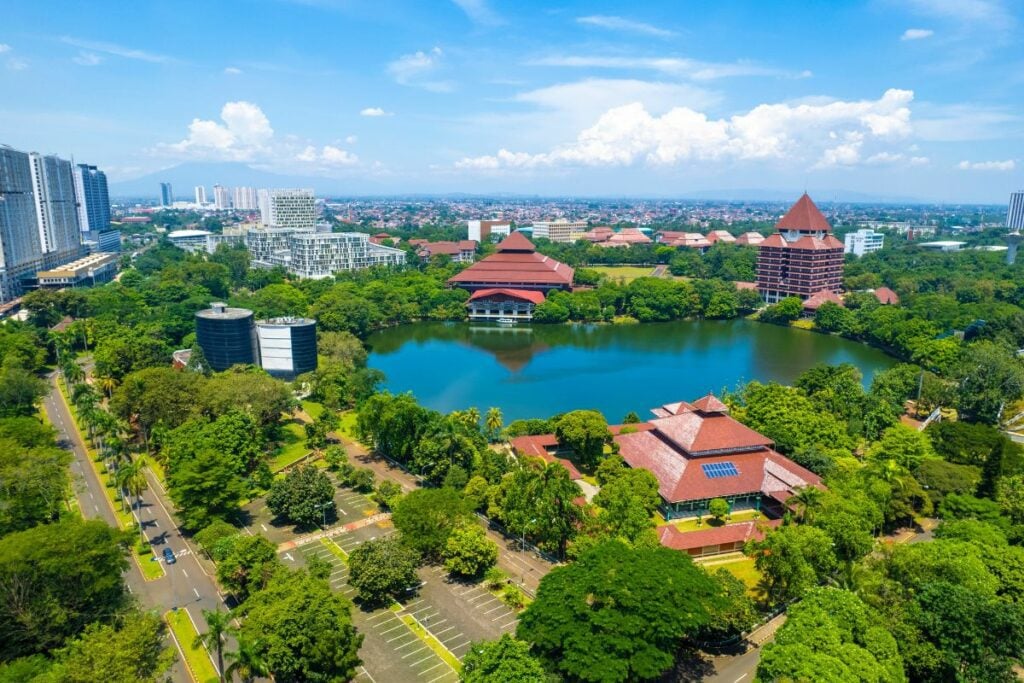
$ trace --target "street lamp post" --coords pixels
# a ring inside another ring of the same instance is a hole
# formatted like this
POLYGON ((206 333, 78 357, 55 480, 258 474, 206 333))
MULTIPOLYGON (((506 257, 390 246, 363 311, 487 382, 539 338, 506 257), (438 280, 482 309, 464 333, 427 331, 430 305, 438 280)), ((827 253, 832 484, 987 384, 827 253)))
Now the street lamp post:
POLYGON ((314 507, 321 510, 323 518, 322 528, 326 531, 326 509, 334 505, 334 501, 332 500, 325 503, 319 505, 315 505, 314 507))

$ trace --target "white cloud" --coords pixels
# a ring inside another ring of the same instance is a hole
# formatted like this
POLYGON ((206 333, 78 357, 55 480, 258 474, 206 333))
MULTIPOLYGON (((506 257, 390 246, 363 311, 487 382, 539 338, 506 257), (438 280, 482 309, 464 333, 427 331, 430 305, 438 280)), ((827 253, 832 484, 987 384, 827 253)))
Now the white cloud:
POLYGON ((925 39, 934 36, 934 31, 930 29, 912 28, 907 28, 901 36, 901 41, 911 41, 925 39))
POLYGON ((672 165, 692 161, 789 161, 826 166, 858 164, 865 153, 875 154, 882 151, 881 147, 911 134, 909 103, 914 99, 912 91, 889 89, 877 100, 840 101, 812 104, 762 104, 747 112, 724 119, 711 119, 706 114, 687 107, 674 107, 661 116, 652 115, 642 103, 636 102, 609 109, 590 127, 580 132, 575 141, 538 154, 500 150, 496 155, 462 159, 455 164, 460 168, 480 169, 631 165, 638 162, 654 165, 672 165))
POLYGON ((452 0, 470 19, 473 22, 480 25, 491 26, 497 25, 502 23, 500 18, 489 6, 486 0, 452 0))
POLYGON ((243 73, 243 72, 240 68, 228 66, 222 71, 226 75, 239 75, 243 73))
POLYGON ((620 16, 598 15, 577 17, 577 23, 589 26, 593 26, 610 30, 666 38, 676 36, 676 32, 639 21, 631 20, 620 16))
POLYGON ((355 135, 350 135, 345 138, 345 143, 351 145, 356 144, 358 141, 358 137, 355 135))
POLYGON ((72 61, 83 66, 95 66, 99 64, 103 61, 103 58, 95 53, 82 50, 77 56, 72 58, 72 61))
POLYGON ((13 71, 21 71, 27 69, 29 65, 28 61, 24 59, 15 57, 11 57, 6 62, 6 69, 13 71))
MULTIPOLYGON (((864 163, 868 165, 895 165, 918 166, 926 165, 931 162, 927 157, 921 156, 908 156, 903 153, 892 153, 883 151, 873 155, 865 159, 864 163)), ((914 145, 910 145, 907 150, 912 151, 917 147, 914 145)))
POLYGON ((12 50, 11 46, 7 44, 0 43, 0 54, 2 54, 8 52, 12 50))
POLYGON ((969 171, 1012 171, 1016 169, 1016 164, 1014 160, 995 161, 973 162, 964 160, 957 165, 957 169, 969 171))
POLYGON ((377 107, 368 107, 360 110, 360 115, 366 117, 381 117, 390 116, 394 113, 385 111, 383 108, 377 107))
POLYGON ((525 63, 530 66, 547 66, 576 68, 631 69, 655 71, 673 76, 703 81, 729 77, 754 76, 767 76, 797 78, 806 78, 812 75, 808 70, 797 72, 768 67, 749 62, 716 63, 676 57, 632 57, 589 55, 556 55, 529 60, 525 63))
POLYGON ((907 4, 914 10, 923 15, 932 16, 956 22, 964 22, 994 25, 1006 25, 1013 22, 1012 17, 1003 0, 906 0, 907 4))
POLYGON ((434 92, 449 92, 454 89, 453 83, 446 81, 429 78, 441 65, 443 54, 442 48, 436 46, 428 51, 418 51, 414 53, 403 55, 388 65, 387 71, 398 84, 420 88, 434 92))
POLYGON ((273 130, 268 119, 259 106, 246 101, 227 102, 221 110, 221 123, 211 120, 194 119, 189 126, 189 136, 182 141, 164 146, 169 150, 195 156, 244 161, 251 160, 265 151, 273 136, 273 130))
POLYGON ((61 42, 86 50, 103 53, 124 58, 154 63, 168 63, 174 61, 171 57, 135 49, 112 43, 91 41, 66 36, 61 38, 61 42))
POLYGON ((358 158, 356 155, 337 147, 329 145, 325 145, 322 149, 321 154, 321 161, 326 164, 334 166, 349 166, 358 163, 358 158))

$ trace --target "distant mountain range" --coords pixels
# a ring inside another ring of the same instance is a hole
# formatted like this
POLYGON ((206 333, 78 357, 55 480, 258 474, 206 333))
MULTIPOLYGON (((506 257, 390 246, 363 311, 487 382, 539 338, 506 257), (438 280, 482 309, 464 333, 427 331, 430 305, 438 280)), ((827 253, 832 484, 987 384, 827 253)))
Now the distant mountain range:
MULTIPOLYGON (((375 180, 363 177, 340 179, 274 173, 253 168, 244 163, 230 162, 215 163, 189 162, 131 180, 111 183, 110 192, 114 198, 158 198, 161 182, 171 182, 177 201, 192 201, 195 186, 202 185, 207 188, 207 197, 212 200, 212 185, 219 184, 229 187, 242 186, 262 188, 313 188, 318 196, 339 197, 368 196, 418 198, 477 199, 487 198, 544 200, 572 198, 581 199, 685 199, 715 201, 749 201, 790 203, 798 197, 794 190, 756 189, 682 190, 673 195, 628 196, 563 194, 555 196, 531 193, 491 192, 397 192, 377 184, 375 180)), ((858 203, 926 204, 935 202, 919 198, 893 195, 884 195, 838 189, 808 188, 812 196, 820 205, 833 202, 858 203)))

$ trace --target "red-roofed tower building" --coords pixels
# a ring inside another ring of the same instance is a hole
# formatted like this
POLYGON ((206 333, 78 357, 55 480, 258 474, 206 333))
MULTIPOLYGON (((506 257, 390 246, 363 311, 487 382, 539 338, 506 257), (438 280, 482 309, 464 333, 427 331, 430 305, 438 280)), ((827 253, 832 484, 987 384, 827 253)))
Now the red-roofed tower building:
POLYGON ((806 192, 789 210, 776 225, 777 232, 760 242, 757 267, 757 288, 767 303, 775 303, 788 296, 797 296, 804 300, 821 291, 836 292, 841 291, 844 244, 831 234, 831 225, 806 192))

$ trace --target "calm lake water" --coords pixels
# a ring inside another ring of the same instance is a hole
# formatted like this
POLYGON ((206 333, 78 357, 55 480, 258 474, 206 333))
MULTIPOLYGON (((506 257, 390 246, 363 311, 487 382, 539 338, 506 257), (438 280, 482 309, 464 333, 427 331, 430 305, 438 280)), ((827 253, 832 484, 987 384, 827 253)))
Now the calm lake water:
POLYGON ((836 337, 744 320, 612 325, 523 325, 512 328, 466 323, 421 323, 388 329, 371 335, 369 365, 386 373, 386 387, 393 392, 411 391, 423 405, 444 412, 476 406, 483 412, 490 406, 500 406, 506 420, 547 416, 581 407, 600 410, 614 424, 631 410, 645 417, 650 408, 674 401, 694 399, 710 391, 734 388, 750 380, 792 382, 800 373, 818 363, 837 364, 847 362, 861 368, 866 386, 875 372, 891 367, 897 361, 875 349, 836 337))

